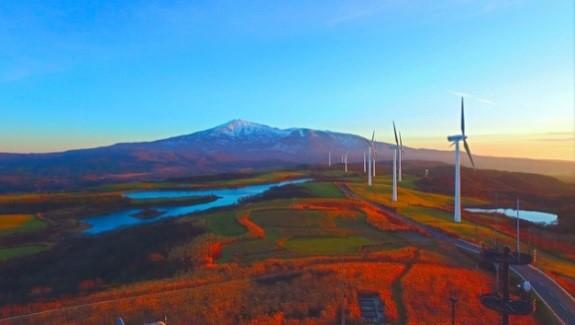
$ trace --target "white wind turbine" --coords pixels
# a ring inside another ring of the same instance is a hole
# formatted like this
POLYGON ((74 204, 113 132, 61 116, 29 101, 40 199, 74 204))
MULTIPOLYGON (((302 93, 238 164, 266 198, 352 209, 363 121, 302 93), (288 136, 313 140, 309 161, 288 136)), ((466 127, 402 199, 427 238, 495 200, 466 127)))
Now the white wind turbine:
POLYGON ((365 175, 366 172, 366 168, 367 170, 366 163, 366 154, 367 153, 363 152, 363 171, 365 175))
POLYGON ((371 186, 372 181, 372 177, 371 175, 373 171, 372 167, 371 169, 371 164, 373 163, 373 159, 371 155, 371 153, 373 149, 373 139, 375 135, 375 130, 373 130, 373 134, 371 136, 371 142, 369 146, 367 148, 367 186, 371 186))
POLYGON ((464 100, 462 96, 461 101, 461 134, 457 135, 448 136, 448 141, 455 145, 455 167, 454 210, 454 221, 458 223, 461 222, 461 169, 460 146, 460 142, 463 141, 464 147, 472 165, 475 169, 475 165, 467 141, 467 137, 465 133, 464 103, 464 100))
POLYGON ((401 182, 402 182, 402 165, 403 153, 404 151, 402 141, 401 132, 399 132, 399 157, 398 162, 399 166, 398 175, 398 181, 401 182))
POLYGON ((373 157, 372 155, 373 163, 373 171, 372 173, 374 178, 376 175, 376 147, 375 143, 374 136, 375 131, 373 131, 372 138, 372 145, 373 157))
POLYGON ((331 167, 331 150, 328 154, 328 167, 332 168, 331 167))
POLYGON ((392 201, 396 203, 398 195, 397 186, 397 165, 398 159, 400 157, 401 157, 400 150, 400 144, 399 142, 395 124, 393 121, 393 125, 395 140, 396 145, 394 147, 393 162, 393 166, 392 195, 392 201))

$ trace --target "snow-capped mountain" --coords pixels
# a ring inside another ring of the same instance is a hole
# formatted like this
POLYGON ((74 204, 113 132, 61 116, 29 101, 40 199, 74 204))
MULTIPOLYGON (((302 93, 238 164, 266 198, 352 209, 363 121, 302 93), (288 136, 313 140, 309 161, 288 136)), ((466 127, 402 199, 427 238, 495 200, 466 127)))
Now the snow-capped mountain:
POLYGON ((156 179, 178 176, 218 173, 247 168, 251 169, 293 166, 299 164, 313 164, 321 162, 327 162, 328 152, 332 152, 334 162, 338 156, 348 151, 351 158, 359 159, 368 144, 367 140, 356 135, 299 128, 281 129, 243 120, 237 119, 213 128, 185 135, 149 142, 121 143, 105 147, 44 154, 0 154, 0 187, 3 183, 6 188, 15 188, 28 189, 29 184, 41 183, 43 188, 61 187, 79 183, 94 183, 125 180, 156 179))
POLYGON ((328 151, 348 151, 357 150, 361 147, 365 148, 368 144, 367 140, 355 135, 299 128, 280 129, 239 119, 237 119, 213 128, 188 135, 179 136, 156 141, 150 144, 161 147, 173 147, 177 146, 191 148, 206 154, 218 154, 224 156, 235 154, 238 160, 251 160, 263 158, 260 154, 270 159, 292 161, 298 160, 302 163, 313 163, 320 157, 325 157, 328 151), (304 154, 304 158, 292 156, 298 152, 304 154), (288 154, 290 156, 278 157, 283 154, 288 154), (246 152, 252 152, 249 156, 245 155, 246 152))

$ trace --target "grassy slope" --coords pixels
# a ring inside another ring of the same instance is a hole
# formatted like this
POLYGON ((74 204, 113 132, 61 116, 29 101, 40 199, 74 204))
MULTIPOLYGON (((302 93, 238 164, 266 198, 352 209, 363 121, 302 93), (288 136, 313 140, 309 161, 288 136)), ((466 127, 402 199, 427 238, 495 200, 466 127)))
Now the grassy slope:
POLYGON ((324 238, 319 237, 303 238, 295 238, 287 240, 285 247, 290 251, 303 255, 333 255, 358 253, 363 246, 374 242, 364 237, 351 236, 349 237, 332 238, 328 237, 324 238))
MULTIPOLYGON (((407 188, 399 188, 399 202, 393 203, 390 198, 391 184, 388 176, 377 177, 374 186, 370 189, 365 184, 355 181, 348 184, 352 191, 367 199, 397 208, 399 212, 419 222, 433 226, 466 239, 479 243, 491 240, 496 237, 507 245, 514 246, 514 238, 484 226, 476 225, 465 220, 460 224, 456 224, 451 221, 451 214, 452 198, 446 195, 429 193, 407 188)), ((554 272, 575 279, 575 262, 544 251, 539 251, 536 264, 547 272, 554 272)), ((478 205, 487 203, 481 199, 463 198, 463 205, 478 205)), ((522 249, 528 249, 527 243, 522 243, 522 249)))
MULTIPOLYGON (((387 251, 391 248, 403 247, 410 244, 410 239, 400 234, 379 231, 367 224, 363 213, 356 213, 355 217, 344 216, 334 217, 322 212, 293 209, 293 204, 304 199, 283 199, 251 203, 237 208, 220 210, 189 218, 189 220, 200 220, 208 230, 218 235, 236 240, 223 248, 221 262, 231 261, 234 256, 240 256, 240 261, 250 262, 273 258, 295 257, 339 254, 347 256, 355 255, 363 245, 377 243, 383 244, 387 251), (236 221, 241 213, 249 213, 251 219, 265 230, 265 237, 261 239, 248 237, 246 229, 236 221)), ((444 227, 450 217, 446 210, 452 202, 450 197, 420 192, 415 189, 415 179, 408 179, 400 192, 401 203, 397 205, 401 212, 444 227)), ((345 181, 349 180, 354 191, 376 201, 391 205, 389 198, 390 186, 389 178, 377 177, 375 186, 370 190, 364 190, 363 179, 348 177, 345 181)), ((331 198, 342 199, 342 194, 332 182, 311 182, 300 186, 310 191, 312 198, 331 198)), ((476 228, 466 224, 452 230, 466 236, 472 236, 476 228)), ((395 299, 401 312, 405 313, 400 298, 395 299)), ((403 294, 400 289, 395 295, 403 294)), ((186 218, 182 218, 181 222, 187 222, 186 218)), ((367 272, 360 266, 361 272, 367 272)), ((440 251, 436 246, 432 249, 440 251)), ((386 270, 380 269, 379 274, 386 270)), ((394 284, 399 285, 395 280, 394 284)))
POLYGON ((47 249, 46 245, 23 245, 21 246, 5 248, 0 248, 0 261, 4 261, 15 257, 19 257, 38 253, 47 249))
POLYGON ((125 183, 104 185, 93 189, 100 192, 139 190, 164 189, 180 189, 211 188, 236 187, 251 185, 270 183, 291 179, 307 177, 309 174, 304 171, 274 171, 265 173, 246 175, 240 178, 226 178, 220 179, 216 176, 208 178, 188 179, 190 180, 183 179, 159 182, 143 182, 125 183))
POLYGON ((343 198, 344 196, 338 188, 333 183, 327 182, 309 182, 301 185, 301 186, 309 190, 313 196, 317 197, 336 198, 343 198))
POLYGON ((11 214, 7 215, 0 215, 0 236, 11 234, 18 232, 29 232, 38 230, 46 227, 46 223, 33 214, 11 214))
MULTIPOLYGON (((47 226, 45 222, 39 219, 36 215, 30 214, 11 214, 9 215, 0 215, 0 237, 12 235, 32 232, 43 229, 47 226)), ((4 261, 13 258, 34 254, 47 249, 47 246, 42 244, 30 244, 4 247, 0 247, 0 261, 4 261)))

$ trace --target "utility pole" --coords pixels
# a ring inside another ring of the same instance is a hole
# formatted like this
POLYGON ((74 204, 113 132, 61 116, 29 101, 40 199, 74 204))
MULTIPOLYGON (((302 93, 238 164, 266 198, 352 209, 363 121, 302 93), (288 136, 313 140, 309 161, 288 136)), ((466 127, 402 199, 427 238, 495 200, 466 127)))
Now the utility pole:
MULTIPOLYGON (((498 246, 497 237, 498 237, 499 217, 497 213, 496 214, 495 212, 496 228, 495 226, 494 237, 494 246, 496 250, 498 246)), ((496 212, 499 208, 498 203, 498 195, 499 194, 495 193, 495 208, 496 212)))
POLYGON ((516 252, 518 256, 520 253, 520 230, 519 211, 519 198, 517 198, 516 201, 516 252))
POLYGON ((456 303, 458 302, 458 298, 456 294, 454 293, 452 293, 450 297, 451 305, 451 324, 454 325, 455 325, 455 317, 456 303))

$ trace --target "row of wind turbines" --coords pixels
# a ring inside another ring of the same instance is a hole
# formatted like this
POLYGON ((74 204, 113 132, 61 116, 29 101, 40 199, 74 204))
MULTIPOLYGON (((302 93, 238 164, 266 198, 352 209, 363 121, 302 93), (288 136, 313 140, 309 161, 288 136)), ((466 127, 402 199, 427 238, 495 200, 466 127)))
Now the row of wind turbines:
MULTIPOLYGON (((461 159, 460 144, 462 141, 465 150, 474 169, 475 165, 467 140, 467 136, 465 132, 464 98, 462 96, 461 101, 461 134, 448 136, 447 139, 451 143, 451 147, 455 146, 455 162, 454 166, 455 170, 454 183, 454 211, 453 220, 457 223, 461 223, 461 159)), ((392 176, 392 202, 398 202, 398 183, 402 182, 402 166, 404 150, 400 131, 398 136, 395 122, 393 122, 395 145, 393 145, 392 176)), ((374 129, 367 151, 367 158, 365 151, 363 154, 363 172, 367 174, 367 184, 370 188, 373 184, 373 180, 376 175, 376 167, 377 155, 375 137, 375 131, 374 129)), ((346 174, 348 171, 348 152, 340 156, 346 174)), ((329 168, 332 164, 331 152, 329 152, 328 161, 329 168)))

